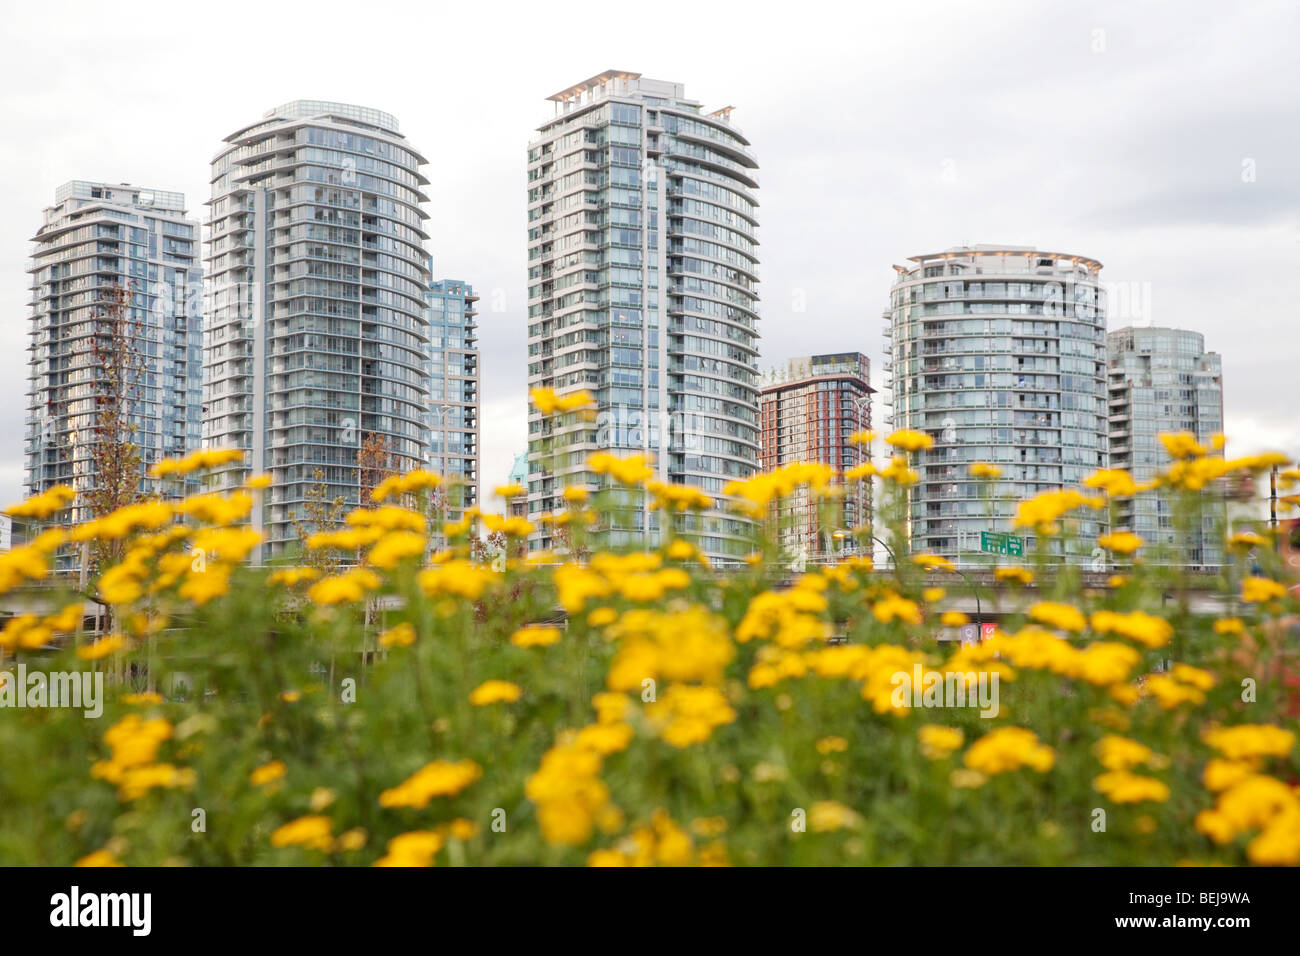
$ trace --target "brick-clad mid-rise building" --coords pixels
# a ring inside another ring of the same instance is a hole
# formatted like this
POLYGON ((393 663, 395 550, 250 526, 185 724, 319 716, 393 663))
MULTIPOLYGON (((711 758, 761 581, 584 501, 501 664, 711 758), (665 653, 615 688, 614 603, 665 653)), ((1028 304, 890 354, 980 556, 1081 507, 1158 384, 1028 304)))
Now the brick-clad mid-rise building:
MULTIPOLYGON (((867 460, 868 446, 850 442, 852 434, 870 429, 869 359, 865 354, 851 352, 795 358, 760 390, 761 464, 765 472, 795 462, 820 462, 844 472, 867 460)), ((804 487, 782 502, 779 518, 784 546, 795 558, 821 556, 851 547, 852 538, 835 539, 834 531, 864 525, 870 517, 870 483, 854 484, 838 505, 841 510, 832 522, 824 522, 804 487)))

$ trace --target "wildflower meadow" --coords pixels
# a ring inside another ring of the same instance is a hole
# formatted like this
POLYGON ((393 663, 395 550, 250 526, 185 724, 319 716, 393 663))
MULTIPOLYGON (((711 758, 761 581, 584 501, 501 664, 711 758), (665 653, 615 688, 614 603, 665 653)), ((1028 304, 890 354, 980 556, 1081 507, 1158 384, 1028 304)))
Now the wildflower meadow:
MULTIPOLYGON (((565 549, 528 551, 531 523, 508 508, 522 488, 498 488, 499 513, 480 507, 449 523, 440 476, 418 471, 387 478, 367 505, 310 534, 295 557, 252 566, 259 535, 248 519, 269 481, 256 475, 241 489, 143 501, 77 526, 61 522, 71 491, 59 488, 8 509, 35 526, 29 542, 0 557, 0 592, 40 596, 49 610, 14 615, 0 634, 5 693, 27 693, 28 706, 0 709, 0 861, 10 864, 412 866, 439 865, 1300 864, 1300 775, 1287 629, 1299 608, 1267 528, 1222 533, 1227 560, 1192 599, 1186 571, 1149 558, 1145 541, 1122 532, 1083 545, 1107 549, 1106 584, 1088 587, 1072 554, 1075 516, 1135 495, 1159 496, 1192 521, 1221 506, 1224 480, 1291 466, 1278 455, 1233 460, 1184 436, 1167 436, 1168 468, 1149 484, 1114 470, 1020 504, 1016 524, 1034 537, 1032 552, 988 569, 1014 606, 988 640, 948 640, 970 617, 952 606, 965 587, 947 559, 907 549, 908 491, 928 436, 904 431, 884 438, 887 456, 844 476, 821 464, 796 464, 727 487, 725 497, 656 482, 646 459, 606 453, 590 460, 599 482, 568 489, 565 508, 545 519, 564 530, 565 549), (779 502, 797 491, 830 503, 852 482, 871 485, 875 506, 871 524, 841 529, 842 554, 798 571, 782 553, 779 502), (32 688, 16 686, 18 664, 30 672, 103 674, 102 715, 32 702, 32 688), (662 514, 663 544, 646 550, 601 549, 602 515, 643 499, 662 514), (727 568, 704 558, 691 529, 715 512, 752 521, 753 553, 727 568), (90 541, 105 556, 85 583, 109 611, 108 633, 84 634, 79 583, 54 575, 60 558, 90 541), (874 540, 887 543, 892 560, 873 565, 874 540)), ((200 475, 245 453, 213 449, 158 466, 159 477, 200 475)), ((557 421, 584 413, 581 401, 534 398, 557 421)), ((989 463, 972 476, 998 495, 1001 471, 989 463)), ((1280 472, 1284 492, 1300 477, 1294 469, 1280 472)))

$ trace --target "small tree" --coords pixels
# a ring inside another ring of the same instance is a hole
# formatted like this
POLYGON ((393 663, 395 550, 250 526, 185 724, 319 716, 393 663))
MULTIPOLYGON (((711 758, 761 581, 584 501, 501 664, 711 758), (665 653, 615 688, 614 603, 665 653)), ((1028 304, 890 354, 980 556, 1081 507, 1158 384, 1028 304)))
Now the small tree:
POLYGON ((303 565, 319 570, 323 575, 335 573, 342 565, 335 549, 322 549, 308 550, 306 546, 307 539, 314 533, 333 530, 343 526, 346 504, 341 496, 330 499, 323 472, 318 468, 313 471, 313 483, 306 492, 302 518, 295 520, 295 529, 301 545, 303 565))
MULTIPOLYGON (((83 506, 94 519, 146 498, 142 457, 135 439, 138 426, 131 414, 145 370, 143 352, 139 347, 141 327, 131 316, 132 291, 115 283, 103 290, 92 318, 91 354, 95 366, 94 389, 94 416, 90 452, 92 485, 82 492, 83 506)), ((96 563, 102 567, 107 559, 119 559, 124 544, 119 542, 96 543, 96 563)))
POLYGON ((377 433, 369 433, 364 437, 358 450, 356 459, 359 472, 359 503, 364 507, 374 505, 373 492, 384 480, 398 473, 399 462, 388 437, 377 433))

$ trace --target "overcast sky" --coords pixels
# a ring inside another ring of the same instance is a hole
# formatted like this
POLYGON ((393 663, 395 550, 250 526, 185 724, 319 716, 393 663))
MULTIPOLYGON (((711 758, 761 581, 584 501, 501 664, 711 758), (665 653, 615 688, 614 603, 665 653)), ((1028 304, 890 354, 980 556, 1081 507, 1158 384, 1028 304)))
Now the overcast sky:
POLYGON ((43 3, 8 4, 0 50, 4 133, 0 143, 0 353, 0 498, 21 492, 30 242, 58 185, 75 178, 184 191, 192 215, 205 219, 209 163, 225 136, 293 98, 326 99, 374 107, 397 115, 403 132, 427 157, 434 275, 470 281, 481 296, 483 486, 505 479, 514 453, 526 447, 526 145, 551 112, 547 95, 611 67, 679 83, 708 109, 731 105, 759 160, 762 369, 809 352, 863 350, 878 364, 893 262, 967 242, 1026 244, 1100 259, 1105 280, 1133 290, 1139 314, 1112 316, 1110 325, 1171 325, 1200 331, 1223 358, 1226 423, 1232 455, 1273 448, 1299 456, 1300 263, 1300 15, 1290 2, 863 4, 552 5, 356 3, 43 3))

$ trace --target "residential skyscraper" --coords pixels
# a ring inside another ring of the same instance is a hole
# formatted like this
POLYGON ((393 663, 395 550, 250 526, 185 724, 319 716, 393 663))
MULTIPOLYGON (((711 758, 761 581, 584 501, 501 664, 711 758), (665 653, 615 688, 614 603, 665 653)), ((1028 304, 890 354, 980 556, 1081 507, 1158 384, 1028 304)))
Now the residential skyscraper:
MULTIPOLYGON (((1018 246, 974 245, 909 258, 910 266, 897 266, 886 323, 892 412, 887 425, 930 433, 935 446, 916 455, 921 480, 911 489, 909 522, 913 548, 972 561, 981 548, 980 532, 1010 532, 1013 503, 1041 492, 1073 485, 1107 463, 1105 293, 1100 284, 1101 263, 1091 258, 1018 246), (991 462, 1004 471, 991 494, 968 473, 974 462, 991 462)), ((1104 532, 1104 511, 1081 514, 1078 528, 1080 560, 1090 559, 1097 534, 1104 532)))
MULTIPOLYGON (((797 462, 815 462, 829 465, 840 473, 869 460, 869 445, 851 443, 850 436, 871 428, 869 358, 865 354, 849 352, 795 358, 761 389, 761 464, 764 472, 797 462)), ((839 512, 827 527, 816 501, 810 498, 807 486, 800 486, 791 497, 780 499, 778 519, 784 548, 794 556, 813 557, 842 552, 849 537, 836 541, 833 533, 866 525, 870 521, 871 485, 870 480, 848 484, 845 496, 832 504, 839 512)))
POLYGON ((112 312, 109 301, 120 290, 120 318, 129 357, 124 363, 124 392, 132 441, 140 450, 143 490, 158 490, 157 483, 142 473, 163 457, 179 456, 200 446, 201 338, 199 308, 202 286, 197 222, 187 216, 183 194, 134 186, 76 180, 60 186, 33 241, 27 418, 25 441, 27 493, 37 494, 57 484, 69 484, 79 492, 72 517, 76 521, 89 517, 81 495, 96 487, 97 398, 106 386, 105 366, 112 312))
POLYGON ((270 472, 274 481, 265 506, 256 506, 251 520, 266 534, 262 556, 278 555, 297 542, 295 524, 314 485, 324 484, 326 497, 358 502, 361 476, 356 457, 364 442, 381 442, 399 471, 421 466, 427 458, 429 332, 425 298, 431 287, 426 257, 424 158, 404 139, 393 116, 371 108, 300 99, 272 110, 261 120, 232 133, 212 162, 212 193, 207 255, 213 296, 205 327, 205 440, 213 447, 240 447, 249 450, 248 466, 215 475, 215 487, 232 487, 252 472, 270 472))
POLYGON ((456 496, 446 517, 450 521, 459 521, 465 508, 479 503, 479 375, 474 304, 479 300, 470 285, 459 280, 436 280, 425 295, 429 340, 429 378, 430 400, 428 415, 428 469, 458 483, 461 491, 451 493, 456 496))
MULTIPOLYGON (((731 122, 731 106, 706 113, 679 85, 613 69, 554 94, 555 117, 542 125, 528 152, 529 384, 566 394, 586 388, 598 399, 595 421, 572 413, 558 425, 529 409, 529 515, 535 518, 561 507, 565 486, 602 487, 585 463, 594 451, 652 456, 659 481, 694 485, 717 497, 729 481, 754 475, 758 461, 756 162, 746 136, 731 122)), ((660 515, 636 499, 596 531, 600 546, 617 547, 658 541, 660 515)), ((748 521, 713 516, 688 528, 706 554, 723 561, 748 553, 748 521)), ((545 527, 530 542, 537 549, 557 544, 545 527)))
MULTIPOLYGON (((1149 481, 1171 461, 1157 435, 1163 432, 1190 432, 1208 448, 1223 429, 1222 376, 1220 354, 1206 351, 1202 333, 1166 327, 1128 327, 1107 334, 1110 438, 1109 442, 1110 467, 1128 471, 1138 483, 1149 481)), ((1178 531, 1167 497, 1143 494, 1133 498, 1117 499, 1116 529, 1133 531, 1148 543, 1143 556, 1153 561, 1158 549, 1166 549, 1168 559, 1180 564, 1211 567, 1223 564, 1223 512, 1201 514, 1201 525, 1188 542, 1178 531)))

